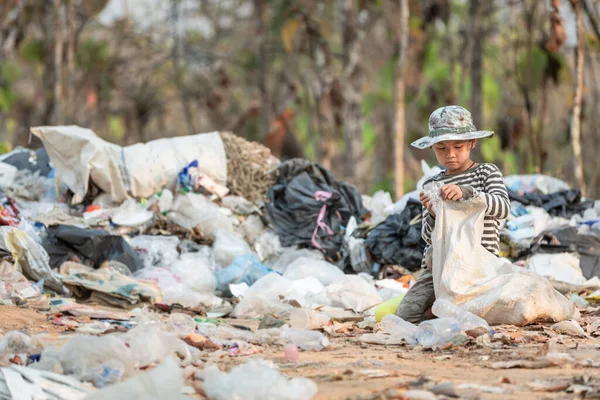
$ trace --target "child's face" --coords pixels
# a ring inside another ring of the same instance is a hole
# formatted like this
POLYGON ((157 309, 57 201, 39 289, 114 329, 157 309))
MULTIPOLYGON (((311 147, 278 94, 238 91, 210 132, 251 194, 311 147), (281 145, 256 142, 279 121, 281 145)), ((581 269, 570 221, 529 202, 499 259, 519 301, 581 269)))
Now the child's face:
POLYGON ((446 167, 449 173, 461 172, 467 168, 470 161, 470 151, 475 147, 476 140, 466 140, 461 141, 455 140, 453 141, 443 141, 435 144, 433 147, 438 162, 446 167))

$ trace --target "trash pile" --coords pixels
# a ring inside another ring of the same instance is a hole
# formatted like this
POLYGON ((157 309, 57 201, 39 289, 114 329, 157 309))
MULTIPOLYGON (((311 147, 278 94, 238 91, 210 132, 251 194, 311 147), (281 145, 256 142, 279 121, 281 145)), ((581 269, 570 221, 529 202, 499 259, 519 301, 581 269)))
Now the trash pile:
MULTIPOLYGON (((432 310, 439 318, 414 327, 392 314, 419 273, 425 244, 421 236, 421 207, 417 197, 426 179, 440 171, 423 163, 424 176, 413 191, 394 204, 388 192, 365 196, 317 164, 298 159, 279 162, 265 148, 230 134, 217 132, 160 140, 123 147, 104 141, 89 130, 74 126, 31 128, 45 147, 37 150, 18 149, 0 158, 0 245, 1 305, 27 307, 43 312, 62 333, 9 331, 0 341, 0 392, 4 398, 21 392, 23 398, 182 398, 199 393, 210 399, 257 398, 309 399, 316 394, 316 383, 306 378, 287 379, 272 363, 255 359, 226 373, 218 369, 219 356, 238 357, 260 353, 264 346, 280 346, 286 362, 298 362, 300 352, 329 349, 331 338, 359 335, 363 343, 389 344, 399 339, 410 345, 428 348, 447 344, 465 332, 495 333, 485 320, 440 298, 432 310)), ((582 200, 580 194, 561 181, 543 176, 507 177, 513 203, 512 214, 503 229, 503 255, 531 272, 551 278, 555 287, 583 309, 600 296, 600 227, 600 204, 582 200)))

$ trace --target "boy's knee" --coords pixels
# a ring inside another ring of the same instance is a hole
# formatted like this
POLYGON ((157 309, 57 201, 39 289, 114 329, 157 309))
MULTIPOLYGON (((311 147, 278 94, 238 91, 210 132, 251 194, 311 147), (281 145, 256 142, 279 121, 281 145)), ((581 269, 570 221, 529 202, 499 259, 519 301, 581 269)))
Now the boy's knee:
POLYGON ((424 274, 410 290, 406 294, 404 298, 398 307, 395 314, 404 320, 414 324, 418 324, 426 319, 425 311, 432 306, 435 300, 435 296, 432 277, 429 271, 425 271, 424 274))

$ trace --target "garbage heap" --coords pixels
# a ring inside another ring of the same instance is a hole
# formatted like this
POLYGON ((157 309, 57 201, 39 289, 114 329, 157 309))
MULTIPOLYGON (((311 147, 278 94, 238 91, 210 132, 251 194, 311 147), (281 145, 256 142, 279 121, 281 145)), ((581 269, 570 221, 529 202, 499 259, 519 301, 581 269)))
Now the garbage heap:
MULTIPOLYGON (((15 393, 44 394, 49 398, 180 398, 202 391, 209 399, 244 398, 276 398, 284 387, 287 399, 310 399, 316 392, 316 385, 308 379, 287 379, 270 363, 255 360, 226 373, 202 361, 203 354, 216 352, 238 357, 256 353, 265 345, 283 346, 286 360, 296 362, 299 350, 321 350, 329 345, 328 337, 351 325, 369 331, 395 308, 419 273, 425 244, 421 237, 421 208, 417 197, 426 178, 440 171, 423 163, 424 176, 413 191, 393 205, 390 194, 378 191, 373 197, 361 195, 354 186, 336 180, 328 170, 306 160, 277 161, 264 147, 228 133, 217 132, 159 140, 123 147, 104 141, 88 129, 72 126, 31 128, 45 147, 37 150, 19 149, 0 157, 0 251, 0 299, 3 307, 25 307, 37 310, 64 333, 10 331, 1 338, 0 394, 8 398, 15 393), (238 382, 249 374, 270 384, 250 389, 238 382)), ((513 201, 512 215, 503 230, 504 255, 537 273, 553 278, 565 293, 576 293, 574 300, 584 304, 585 293, 596 298, 598 267, 599 204, 587 201, 561 181, 542 176, 507 177, 513 201)), ((370 337, 365 343, 381 342, 381 337, 370 337)), ((413 331, 406 341, 411 342, 417 334, 413 331)), ((429 346, 440 343, 428 337, 429 346)))

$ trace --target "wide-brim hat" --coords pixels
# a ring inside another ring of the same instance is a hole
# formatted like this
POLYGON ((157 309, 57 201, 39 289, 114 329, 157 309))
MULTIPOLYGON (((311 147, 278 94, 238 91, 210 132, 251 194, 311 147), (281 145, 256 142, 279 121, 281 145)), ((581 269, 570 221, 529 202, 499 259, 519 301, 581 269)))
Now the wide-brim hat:
POLYGON ((493 131, 478 130, 473 123, 471 113, 463 107, 453 105, 439 108, 432 113, 429 119, 429 134, 411 143, 412 146, 421 149, 428 148, 439 142, 453 140, 468 140, 493 137, 494 133, 493 131))

